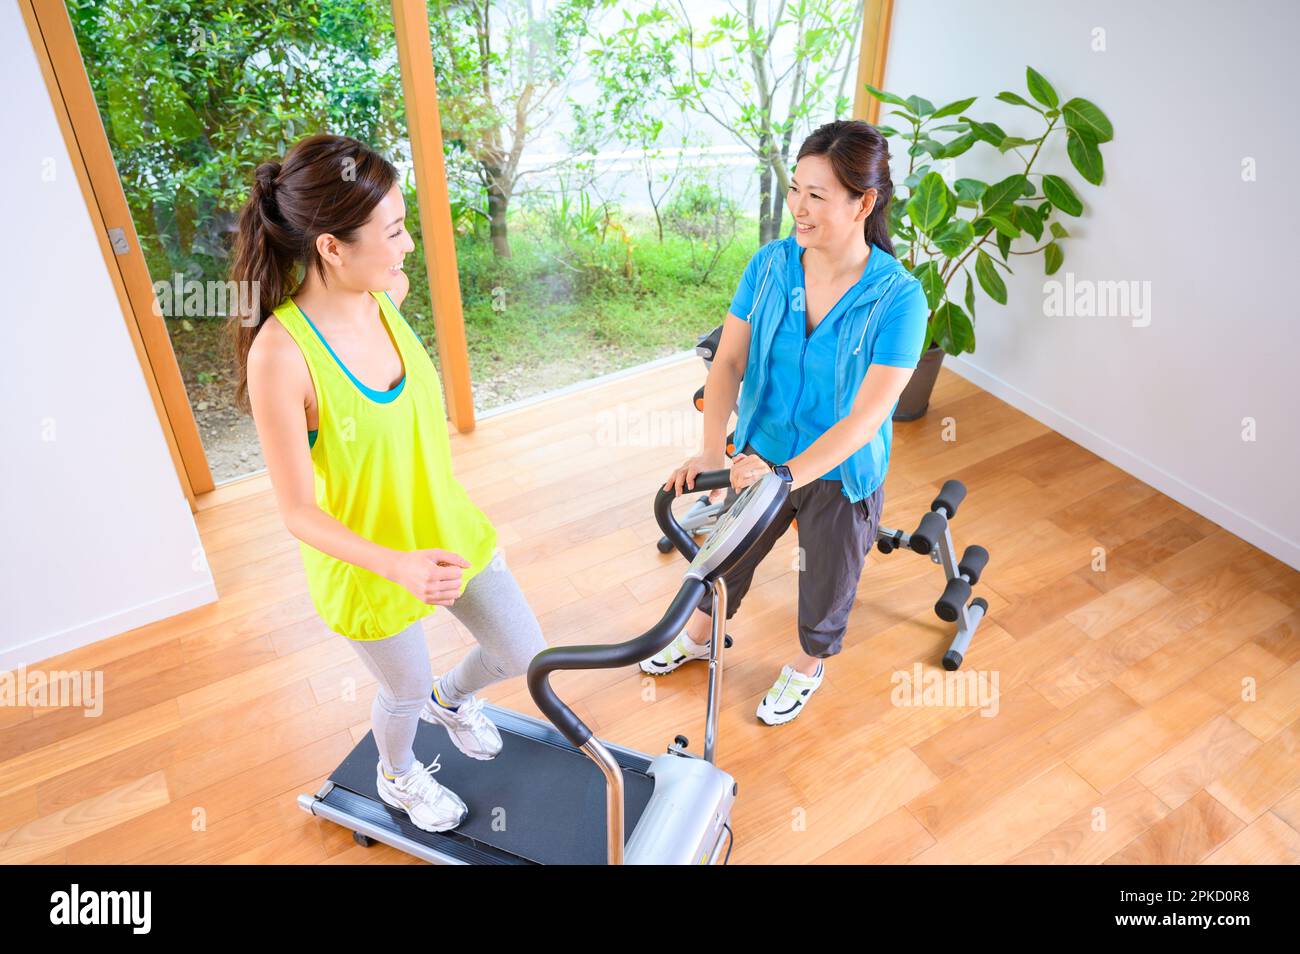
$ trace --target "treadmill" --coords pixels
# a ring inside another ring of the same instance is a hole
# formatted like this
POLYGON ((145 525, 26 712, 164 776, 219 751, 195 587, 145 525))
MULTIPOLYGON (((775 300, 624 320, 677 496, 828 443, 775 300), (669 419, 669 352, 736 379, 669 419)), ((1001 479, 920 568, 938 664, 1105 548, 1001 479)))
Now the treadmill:
MULTIPOLYGON (((437 780, 463 798, 470 812, 456 829, 430 833, 414 826, 405 812, 390 807, 378 797, 375 784, 378 752, 372 731, 359 743, 316 793, 299 795, 298 804, 305 811, 349 828, 356 842, 366 847, 378 841, 435 864, 725 864, 731 849, 730 813, 738 789, 733 777, 715 765, 716 726, 720 702, 726 607, 724 575, 759 539, 785 503, 789 486, 771 471, 743 491, 699 547, 671 512, 675 491, 659 489, 653 511, 664 534, 690 562, 679 589, 659 622, 637 638, 618 644, 551 647, 536 655, 526 675, 529 692, 549 723, 486 703, 483 708, 502 734, 503 750, 493 759, 479 762, 460 753, 443 728, 420 720, 413 746, 416 759, 439 768, 437 780), (678 635, 705 592, 711 593, 713 611, 704 755, 688 752, 688 740, 680 735, 657 757, 597 739, 549 685, 554 671, 629 667, 665 648, 678 635)), ((730 486, 729 470, 697 474, 694 491, 730 486)))

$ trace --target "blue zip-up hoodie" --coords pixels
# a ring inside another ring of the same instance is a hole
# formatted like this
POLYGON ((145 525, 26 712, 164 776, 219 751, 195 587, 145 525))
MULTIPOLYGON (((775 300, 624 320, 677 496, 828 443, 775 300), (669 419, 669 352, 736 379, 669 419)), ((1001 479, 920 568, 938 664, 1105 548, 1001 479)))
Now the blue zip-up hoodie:
MULTIPOLYGON (((834 400, 837 421, 848 415, 871 360, 875 341, 886 317, 895 309, 904 309, 916 330, 911 367, 915 367, 922 351, 929 308, 919 281, 894 256, 874 245, 863 280, 850 291, 857 299, 848 303, 839 323, 835 365, 834 400)), ((755 254, 758 278, 749 320, 751 333, 748 360, 738 404, 734 446, 744 449, 754 429, 754 417, 767 382, 772 343, 790 302, 789 256, 799 252, 793 236, 769 242, 755 254)), ((871 495, 885 478, 892 444, 892 418, 896 401, 873 438, 840 465, 842 492, 854 503, 871 495)))

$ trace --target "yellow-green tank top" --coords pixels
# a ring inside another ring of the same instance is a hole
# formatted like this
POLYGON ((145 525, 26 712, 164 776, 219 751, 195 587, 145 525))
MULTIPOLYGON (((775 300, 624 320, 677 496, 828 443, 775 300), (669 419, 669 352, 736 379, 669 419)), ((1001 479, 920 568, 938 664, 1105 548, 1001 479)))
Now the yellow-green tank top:
MULTIPOLYGON (((316 504, 357 534, 377 544, 399 551, 439 548, 459 553, 471 566, 462 570, 462 587, 491 561, 497 542, 496 530, 453 475, 445 411, 438 372, 420 340, 385 292, 374 292, 386 330, 400 354, 405 373, 402 383, 390 393, 367 390, 345 368, 308 317, 288 297, 273 313, 304 353, 315 389, 318 411, 318 433, 311 447, 316 504)), ((299 541, 311 599, 328 628, 356 641, 391 637, 438 608, 420 601, 406 588, 368 570, 331 556, 299 541)))

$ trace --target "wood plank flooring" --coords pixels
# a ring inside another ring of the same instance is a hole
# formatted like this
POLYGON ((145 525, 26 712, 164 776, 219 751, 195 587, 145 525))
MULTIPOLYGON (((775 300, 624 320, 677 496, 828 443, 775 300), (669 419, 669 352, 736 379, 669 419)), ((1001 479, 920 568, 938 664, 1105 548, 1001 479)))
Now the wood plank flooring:
MULTIPOLYGON (((911 553, 869 556, 841 654, 827 663, 825 682, 800 719, 775 729, 757 722, 754 708, 797 647, 793 528, 762 564, 731 630, 718 757, 739 782, 732 863, 1294 863, 1300 860, 1300 574, 945 369, 925 419, 896 425, 883 522, 911 531, 944 479, 961 478, 971 491, 953 524, 956 545, 983 544, 993 557, 978 590, 990 604, 963 671, 997 682, 996 706, 898 705, 894 693, 897 674, 936 673, 952 632, 931 611, 943 578, 937 567, 911 553)), ((212 604, 27 668, 103 671, 105 712, 91 720, 75 709, 0 708, 0 863, 413 863, 387 846, 360 849, 344 829, 299 811, 296 795, 315 790, 367 730, 374 683, 349 644, 325 630, 308 597, 296 541, 283 528, 265 475, 208 494, 196 519, 221 598, 212 604)), ((482 421, 474 433, 452 436, 456 474, 495 523, 511 565, 552 644, 630 639, 657 619, 681 577, 681 558, 658 554, 650 502, 657 485, 696 445, 701 419, 689 400, 706 373, 698 360, 687 360, 482 421)), ((565 674, 556 681, 577 712, 604 738, 657 753, 680 731, 702 744, 706 673, 698 663, 657 681, 630 670, 565 674)), ((473 639, 449 614, 438 610, 424 622, 435 672, 452 666, 473 639)), ((520 678, 483 692, 492 702, 537 714, 520 678)))

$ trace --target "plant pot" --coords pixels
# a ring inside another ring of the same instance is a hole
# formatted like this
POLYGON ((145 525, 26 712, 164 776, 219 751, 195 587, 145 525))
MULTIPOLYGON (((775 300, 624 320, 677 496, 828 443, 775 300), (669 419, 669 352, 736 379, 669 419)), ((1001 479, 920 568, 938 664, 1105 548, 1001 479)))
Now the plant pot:
POLYGON ((917 367, 901 394, 892 421, 910 421, 922 417, 926 412, 945 352, 939 345, 932 345, 921 357, 917 367))

